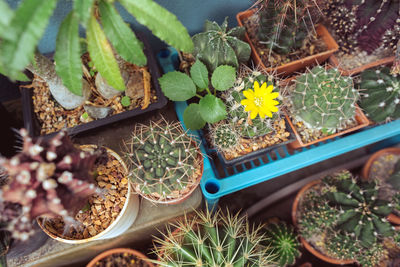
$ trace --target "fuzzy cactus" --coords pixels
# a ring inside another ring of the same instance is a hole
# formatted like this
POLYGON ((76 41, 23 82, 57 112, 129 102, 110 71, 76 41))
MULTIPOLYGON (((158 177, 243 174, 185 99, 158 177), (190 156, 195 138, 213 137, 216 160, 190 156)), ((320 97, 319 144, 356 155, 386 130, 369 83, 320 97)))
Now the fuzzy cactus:
POLYGON ((275 255, 279 266, 284 266, 293 265, 298 257, 300 257, 300 250, 301 245, 294 230, 294 227, 283 222, 276 224, 270 224, 266 229, 266 236, 268 239, 267 245, 268 247, 268 251, 273 255, 275 255))
POLYGON ((355 104, 359 96, 358 91, 354 88, 352 79, 349 77, 343 77, 337 69, 329 69, 327 70, 320 66, 317 66, 296 78, 296 85, 291 97, 293 113, 298 120, 303 122, 310 129, 322 130, 330 133, 334 133, 345 126, 349 120, 353 119, 355 115, 355 104))
POLYGON ((125 142, 126 152, 125 158, 129 164, 130 173, 130 177, 134 185, 135 190, 144 196, 156 202, 165 202, 180 197, 196 185, 199 179, 202 158, 197 145, 185 132, 179 122, 169 123, 163 119, 157 122, 150 121, 149 125, 137 124, 130 139, 125 142))
POLYGON ((193 36, 192 38, 194 45, 194 50, 193 55, 205 64, 210 72, 213 72, 219 65, 229 65, 238 68, 240 63, 246 63, 250 57, 251 49, 248 43, 241 40, 244 36, 245 30, 243 27, 236 27, 229 30, 228 27, 228 19, 227 16, 220 27, 217 23, 206 20, 204 28, 204 32, 199 33, 193 36))
MULTIPOLYGON (((33 219, 42 216, 50 219, 61 215, 66 223, 74 222, 74 216, 86 203, 89 196, 103 193, 93 183, 94 181, 90 173, 96 159, 96 154, 82 151, 75 147, 65 132, 61 132, 50 139, 39 138, 35 140, 29 137, 26 130, 22 129, 20 133, 23 140, 22 151, 10 159, 0 158, 0 164, 4 169, 9 178, 9 182, 1 189, 3 205, 8 202, 20 204, 22 210, 20 216, 10 216, 16 218, 9 220, 7 229, 11 231, 13 238, 25 240, 33 233, 30 228, 33 219)), ((7 210, 7 204, 4 209, 7 210)))
POLYGON ((178 228, 177 232, 171 232, 171 228, 167 228, 167 234, 163 234, 164 239, 157 238, 156 241, 160 246, 156 247, 155 251, 160 261, 155 262, 161 266, 200 266, 204 267, 221 266, 268 266, 272 265, 273 256, 267 252, 261 244, 263 240, 263 236, 260 232, 261 228, 251 227, 246 218, 229 214, 223 215, 219 209, 216 213, 206 212, 198 212, 197 216, 190 217, 173 224, 174 227, 178 228))
POLYGON ((219 150, 222 151, 232 149, 238 146, 239 144, 239 137, 237 133, 233 130, 231 125, 229 124, 218 124, 218 125, 212 128, 212 134, 211 132, 212 141, 213 145, 219 150))
POLYGON ((381 123, 400 118, 400 75, 396 74, 390 74, 390 68, 386 67, 382 67, 374 70, 367 70, 361 73, 361 76, 359 86, 361 93, 360 105, 366 112, 368 117, 375 122, 381 123))
POLYGON ((314 32, 313 22, 318 20, 317 4, 315 0, 280 0, 276 1, 270 0, 264 0, 258 13, 259 26, 257 35, 260 43, 265 44, 272 50, 281 55, 285 55, 291 52, 295 51, 303 46, 304 41, 310 34, 314 32))

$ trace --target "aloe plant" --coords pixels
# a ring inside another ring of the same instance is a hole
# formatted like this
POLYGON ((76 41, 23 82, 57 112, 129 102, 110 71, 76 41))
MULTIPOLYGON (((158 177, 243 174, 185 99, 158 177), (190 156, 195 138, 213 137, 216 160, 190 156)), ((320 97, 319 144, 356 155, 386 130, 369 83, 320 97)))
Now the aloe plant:
MULTIPOLYGON (((120 0, 116 1, 102 0, 74 0, 72 10, 61 23, 56 40, 56 49, 54 57, 56 64, 56 71, 65 86, 73 93, 82 96, 83 73, 82 69, 79 30, 79 25, 86 29, 86 40, 89 54, 97 70, 110 86, 121 91, 125 90, 125 85, 115 56, 114 51, 124 60, 140 66, 145 65, 147 60, 143 52, 143 46, 115 8, 115 3, 119 2, 137 21, 150 29, 157 37, 180 50, 187 52, 191 52, 193 48, 193 43, 186 29, 173 14, 152 0, 120 0)), ((0 72, 13 80, 27 80, 22 72, 33 60, 36 47, 44 32, 58 1, 54 0, 23 0, 14 12, 12 11, 4 0, 0 0, 0 37, 2 41, 0 45, 0 72)))

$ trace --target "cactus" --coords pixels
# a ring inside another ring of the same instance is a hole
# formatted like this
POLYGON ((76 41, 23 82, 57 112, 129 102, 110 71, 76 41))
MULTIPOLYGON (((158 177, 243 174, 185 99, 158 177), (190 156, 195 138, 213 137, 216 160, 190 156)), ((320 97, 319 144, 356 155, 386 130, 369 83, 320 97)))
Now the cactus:
POLYGON ((358 99, 358 92, 354 89, 351 77, 342 77, 340 73, 337 69, 333 69, 325 70, 322 66, 317 66, 306 73, 299 76, 296 80, 296 87, 292 94, 291 99, 293 107, 293 113, 297 119, 303 122, 309 129, 313 129, 325 131, 329 133, 334 133, 344 127, 348 122, 354 118, 355 114, 355 104, 358 99))
POLYGON ((74 222, 74 216, 85 203, 90 195, 103 193, 93 183, 93 179, 89 172, 94 164, 96 157, 95 153, 84 152, 75 147, 65 132, 61 132, 50 139, 39 138, 35 140, 29 137, 26 130, 22 129, 20 133, 23 139, 22 151, 10 159, 0 158, 0 164, 4 169, 10 180, 2 189, 2 198, 4 209, 9 211, 10 218, 7 229, 12 232, 12 237, 17 239, 26 240, 33 232, 31 228, 33 219, 39 216, 50 218, 61 216, 66 223, 74 222), (17 210, 8 206, 7 202, 18 203, 23 208, 19 217, 14 214, 17 210))
POLYGON ((297 234, 295 234, 293 226, 287 224, 283 222, 278 223, 280 224, 270 224, 266 229, 266 236, 268 239, 268 250, 271 254, 276 256, 279 266, 284 266, 293 265, 298 257, 300 257, 300 252, 299 250, 301 245, 297 238, 297 234))
POLYGON ((239 145, 239 137, 237 133, 233 130, 231 125, 229 124, 218 124, 217 126, 213 127, 211 131, 212 131, 211 135, 213 144, 218 150, 222 151, 226 150, 233 149, 239 145))
POLYGON ((229 65, 238 68, 240 63, 246 63, 250 57, 251 49, 248 43, 241 40, 244 36, 245 31, 244 27, 236 27, 228 30, 228 18, 227 16, 220 27, 217 23, 206 20, 204 28, 204 32, 199 33, 193 36, 192 38, 194 45, 194 50, 193 55, 205 64, 210 72, 213 72, 219 65, 229 65))
POLYGON ((366 0, 362 1, 342 0, 330 0, 323 12, 327 17, 331 24, 331 28, 336 34, 339 46, 344 52, 349 53, 353 52, 356 47, 371 53, 380 47, 394 49, 396 39, 391 39, 398 34, 397 30, 400 25, 399 12, 400 1, 396 0, 366 0))
POLYGON ((376 123, 381 123, 400 118, 400 75, 394 74, 390 74, 390 68, 386 67, 382 67, 374 70, 367 70, 361 73, 361 80, 359 84, 360 89, 363 93, 361 96, 360 105, 366 112, 368 117, 376 123))
POLYGON ((359 245, 350 234, 342 233, 337 232, 332 230, 328 230, 326 237, 324 241, 326 249, 330 256, 335 257, 333 258, 344 260, 348 260, 355 259, 359 253, 362 249, 359 245))
POLYGON ((201 158, 198 147, 195 143, 184 131, 179 122, 173 123, 169 123, 163 119, 157 122, 151 121, 149 125, 137 124, 130 139, 125 142, 126 154, 126 159, 130 166, 130 177, 136 190, 143 195, 155 201, 163 202, 173 198, 180 197, 198 183, 199 170, 201 166, 201 158))
POLYGON ((384 261, 387 260, 388 256, 388 252, 386 248, 382 244, 378 243, 379 244, 375 244, 367 249, 361 250, 364 252, 361 254, 357 255, 356 259, 360 266, 370 267, 381 266, 382 266, 382 262, 386 262, 384 261))
POLYGON ((177 233, 171 233, 171 228, 167 227, 167 234, 162 233, 164 239, 156 238, 156 242, 160 245, 154 249, 160 261, 153 261, 161 266, 201 266, 205 267, 218 266, 268 266, 272 265, 273 256, 266 252, 261 243, 263 236, 260 231, 260 227, 257 228, 251 227, 246 218, 229 214, 223 215, 219 209, 215 213, 207 212, 198 212, 196 216, 185 218, 172 226, 178 228, 177 233))
POLYGON ((314 31, 313 22, 314 21, 318 20, 317 3, 313 0, 299 0, 295 1, 291 0, 279 0, 277 1, 267 0, 262 1, 261 9, 258 14, 259 26, 257 35, 260 43, 265 44, 272 50, 281 55, 285 55, 302 47, 305 39, 314 31))

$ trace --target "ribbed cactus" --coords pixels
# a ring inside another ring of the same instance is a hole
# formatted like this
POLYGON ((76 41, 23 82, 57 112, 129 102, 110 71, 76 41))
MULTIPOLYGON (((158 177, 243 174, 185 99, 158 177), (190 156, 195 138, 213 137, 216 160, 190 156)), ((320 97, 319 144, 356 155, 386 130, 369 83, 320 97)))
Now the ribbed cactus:
POLYGON ((186 218, 172 225, 177 228, 177 232, 171 232, 171 228, 167 228, 168 233, 163 235, 164 239, 157 238, 155 242, 160 245, 155 251, 159 259, 156 263, 160 266, 200 266, 204 267, 221 266, 268 266, 272 265, 273 256, 266 252, 265 248, 259 243, 264 239, 259 228, 251 227, 246 218, 229 214, 223 215, 219 210, 214 213, 206 212, 198 212, 197 216, 186 218))
POLYGON ((22 151, 10 159, 0 158, 0 164, 4 169, 10 180, 9 183, 2 187, 2 201, 17 203, 22 206, 22 214, 8 222, 7 229, 11 231, 14 238, 25 240, 34 232, 29 229, 32 222, 37 216, 54 217, 59 216, 63 217, 65 223, 74 222, 74 216, 86 203, 88 197, 95 193, 100 194, 103 192, 93 184, 94 180, 89 172, 91 171, 97 156, 93 153, 85 152, 75 147, 65 132, 61 132, 52 138, 48 139, 39 138, 35 140, 29 137, 26 130, 22 129, 20 133, 23 139, 23 144, 22 151))
POLYGON ((269 252, 276 257, 276 261, 278 262, 279 266, 284 266, 293 265, 298 257, 300 257, 300 250, 301 245, 295 232, 294 227, 283 222, 271 224, 266 228, 266 237, 268 240, 266 243, 269 252))
POLYGON ((222 151, 232 149, 238 146, 239 144, 239 137, 237 133, 233 130, 231 125, 222 123, 212 128, 212 134, 211 132, 212 141, 213 145, 219 150, 222 151))
POLYGON ((194 50, 193 54, 196 58, 201 60, 207 67, 210 72, 213 72, 219 65, 229 65, 238 68, 240 63, 246 63, 250 57, 251 49, 248 43, 241 40, 244 36, 245 31, 244 27, 236 27, 229 30, 228 27, 228 19, 227 16, 220 27, 217 23, 206 20, 204 28, 204 32, 199 33, 193 36, 192 38, 194 45, 194 50))
POLYGON ((293 106, 293 112, 296 118, 304 123, 308 128, 322 130, 332 134, 345 126, 348 121, 354 118, 355 114, 355 104, 359 97, 358 92, 354 88, 352 79, 349 77, 343 77, 337 69, 333 69, 325 70, 322 66, 317 66, 296 78, 296 85, 295 89, 292 93, 291 99, 293 106))
POLYGON ((302 47, 305 39, 314 32, 313 24, 318 20, 319 15, 317 5, 315 0, 264 0, 258 13, 259 26, 257 35, 260 42, 267 45, 271 49, 280 55, 284 55, 297 50, 302 47))
POLYGON ((328 230, 324 242, 326 246, 326 249, 329 254, 336 259, 349 260, 355 259, 362 249, 359 245, 350 234, 337 232, 332 230, 328 230))
POLYGON ((390 74, 390 68, 386 67, 382 67, 374 70, 367 70, 361 73, 361 79, 359 85, 360 91, 362 92, 360 101, 360 105, 366 112, 368 117, 375 122, 380 123, 400 118, 400 75, 394 74, 390 74))
POLYGON ((131 138, 124 143, 127 151, 125 156, 130 166, 130 177, 134 185, 136 191, 155 201, 162 202, 182 196, 185 192, 189 191, 198 181, 199 171, 202 159, 197 145, 185 132, 179 122, 169 123, 163 119, 157 122, 150 121, 149 125, 136 124, 131 138))

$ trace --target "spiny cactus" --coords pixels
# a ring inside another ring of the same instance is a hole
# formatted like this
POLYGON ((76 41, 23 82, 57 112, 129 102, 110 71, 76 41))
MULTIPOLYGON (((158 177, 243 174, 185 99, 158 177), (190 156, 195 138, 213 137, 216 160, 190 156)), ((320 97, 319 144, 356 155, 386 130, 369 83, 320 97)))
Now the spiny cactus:
POLYGON ((198 177, 201 171, 202 158, 197 145, 184 131, 179 122, 173 123, 168 123, 165 119, 155 122, 151 121, 148 125, 136 124, 131 138, 125 142, 127 162, 130 164, 130 177, 136 190, 144 196, 158 202, 165 202, 179 197, 191 190, 198 182, 198 177))
POLYGON ((375 122, 381 123, 400 118, 400 75, 394 74, 390 74, 390 68, 386 67, 382 67, 374 70, 367 70, 361 73, 361 80, 359 85, 360 91, 364 94, 361 94, 360 105, 366 112, 368 117, 375 122))
POLYGON ((347 260, 351 260, 356 258, 362 248, 360 248, 358 244, 351 235, 344 233, 337 232, 332 230, 328 230, 324 242, 327 251, 329 255, 337 259, 347 260))
POLYGON ((388 252, 382 244, 378 243, 379 244, 373 244, 375 245, 367 248, 369 249, 364 249, 362 254, 358 254, 356 258, 356 259, 360 266, 370 267, 383 266, 381 265, 388 257, 388 252))
POLYGON ((272 265, 273 256, 267 253, 265 249, 260 243, 263 239, 260 227, 256 228, 251 226, 246 218, 229 214, 223 215, 219 209, 216 213, 206 212, 198 212, 196 216, 187 218, 171 225, 177 228, 177 232, 172 232, 168 226, 167 230, 167 234, 163 234, 164 239, 156 238, 156 243, 162 246, 156 247, 155 252, 160 260, 155 262, 161 266, 201 266, 205 267, 220 266, 268 266, 272 265))
POLYGON ((232 149, 238 146, 239 144, 239 137, 237 133, 233 130, 231 125, 229 124, 219 124, 211 129, 212 133, 211 135, 213 144, 218 150, 222 151, 232 149))
POLYGON ((318 7, 315 0, 280 0, 276 1, 270 0, 263 0, 261 5, 261 9, 258 13, 259 25, 257 36, 261 43, 265 44, 272 50, 279 54, 284 55, 297 50, 302 47, 305 39, 314 32, 313 21, 316 22, 319 16, 318 7))
POLYGON ((337 69, 331 69, 325 70, 322 66, 317 66, 296 78, 296 87, 292 94, 291 99, 293 106, 293 112, 297 119, 304 122, 307 128, 327 131, 329 133, 334 133, 346 125, 348 121, 354 118, 355 114, 355 104, 359 97, 358 92, 354 88, 352 79, 349 77, 343 77, 337 69))
POLYGON ((10 159, 0 158, 0 164, 4 169, 10 180, 9 183, 2 187, 2 201, 6 201, 22 205, 22 214, 9 222, 7 229, 11 231, 14 238, 19 239, 26 240, 33 232, 28 229, 33 219, 39 216, 44 216, 50 218, 61 216, 67 224, 69 222, 74 222, 74 217, 76 213, 86 202, 90 195, 103 193, 93 183, 94 181, 90 173, 96 159, 96 154, 82 151, 75 147, 65 132, 61 132, 50 139, 45 139, 39 138, 35 140, 30 137, 25 129, 21 129, 20 133, 23 139, 23 144, 22 151, 10 159), (21 234, 21 227, 25 229, 21 234))
POLYGON ((270 224, 266 229, 266 236, 268 239, 268 251, 273 255, 275 255, 279 266, 284 266, 293 265, 298 257, 301 255, 299 250, 301 245, 297 238, 297 235, 294 231, 294 227, 283 222, 276 224, 270 224))
POLYGON ((240 63, 246 63, 250 56, 251 50, 250 46, 246 42, 242 41, 245 31, 244 27, 236 27, 228 30, 228 18, 227 16, 220 27, 217 23, 206 20, 204 28, 204 32, 199 33, 193 36, 192 38, 194 45, 194 50, 193 55, 205 64, 210 72, 213 72, 219 65, 229 65, 238 68, 240 63))
POLYGON ((391 38, 397 34, 396 31, 400 25, 400 2, 397 0, 365 0, 361 1, 345 0, 330 0, 323 12, 328 18, 331 27, 336 34, 338 40, 339 46, 345 53, 352 53, 357 46, 366 52, 371 53, 380 47, 392 49, 394 50, 397 40, 391 38))

